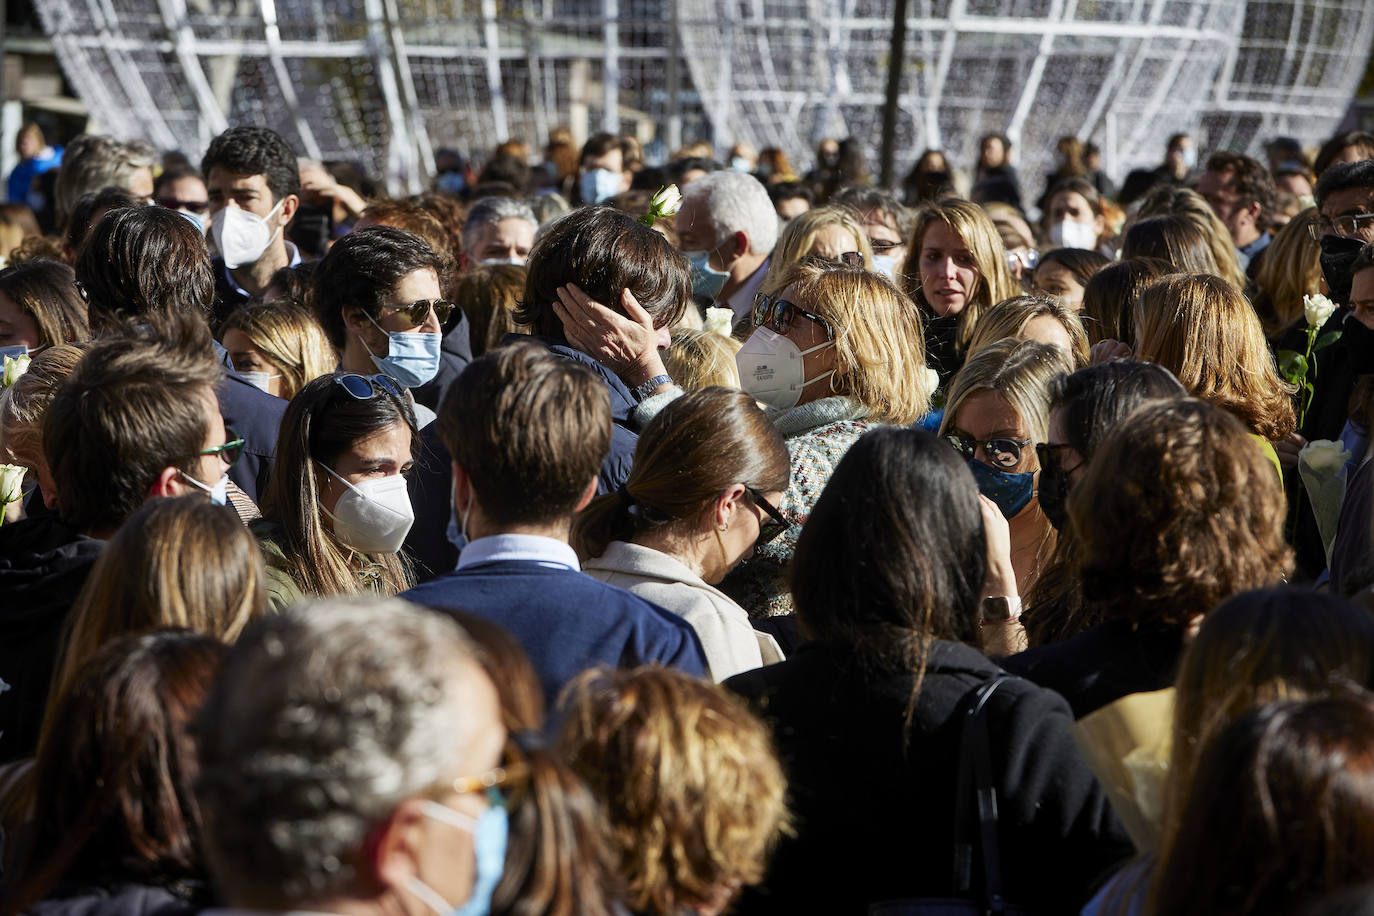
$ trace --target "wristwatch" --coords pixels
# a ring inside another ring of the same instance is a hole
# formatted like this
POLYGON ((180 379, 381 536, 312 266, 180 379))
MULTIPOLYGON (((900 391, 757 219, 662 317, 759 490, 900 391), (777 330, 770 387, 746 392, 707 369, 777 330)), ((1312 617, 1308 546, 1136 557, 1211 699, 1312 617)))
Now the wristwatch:
POLYGON ((982 623, 1002 623, 1017 620, 1021 613, 1022 607, 1020 598, 1016 595, 1008 596, 986 597, 982 599, 981 610, 982 623))
POLYGON ((634 388, 633 393, 637 401, 641 401, 651 395, 662 385, 670 384, 672 380, 667 374, 660 374, 650 378, 634 388))

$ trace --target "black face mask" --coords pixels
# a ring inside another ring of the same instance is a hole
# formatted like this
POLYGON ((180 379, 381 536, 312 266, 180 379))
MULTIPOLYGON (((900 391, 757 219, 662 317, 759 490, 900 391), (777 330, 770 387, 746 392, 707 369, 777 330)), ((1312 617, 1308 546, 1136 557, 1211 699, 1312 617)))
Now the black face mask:
POLYGON ((1057 455, 1053 451, 1042 453, 1037 497, 1040 509, 1056 531, 1063 531, 1067 524, 1067 497, 1071 486, 1068 475, 1057 455))
POLYGON ((1320 241, 1320 265, 1322 273, 1330 292, 1330 299, 1340 305, 1348 307, 1352 283, 1351 269, 1356 258, 1366 243, 1360 239, 1325 234, 1320 241))

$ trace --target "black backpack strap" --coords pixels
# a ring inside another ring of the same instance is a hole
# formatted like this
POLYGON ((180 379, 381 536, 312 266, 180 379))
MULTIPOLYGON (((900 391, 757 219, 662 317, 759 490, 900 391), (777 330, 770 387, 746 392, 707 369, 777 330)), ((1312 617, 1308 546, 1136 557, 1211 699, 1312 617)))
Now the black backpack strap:
POLYGON ((953 887, 957 896, 975 899, 981 896, 985 913, 1002 914, 1005 910, 1005 901, 1002 895, 998 833, 997 793, 992 774, 989 733, 984 709, 990 697, 1011 676, 1003 674, 981 684, 968 692, 960 702, 962 717, 956 796, 953 887), (981 895, 974 892, 975 843, 981 860, 983 883, 981 895))

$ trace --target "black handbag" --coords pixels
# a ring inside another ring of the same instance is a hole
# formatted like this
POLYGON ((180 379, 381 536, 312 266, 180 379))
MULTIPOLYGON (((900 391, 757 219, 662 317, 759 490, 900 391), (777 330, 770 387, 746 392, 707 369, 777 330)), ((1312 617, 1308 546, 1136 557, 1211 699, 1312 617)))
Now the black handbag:
POLYGON ((1023 916, 1026 911, 1005 901, 1002 892, 998 827, 997 792, 993 782, 988 727, 984 711, 989 697, 1012 676, 1003 674, 975 687, 960 700, 962 717, 954 831, 953 887, 958 896, 953 898, 915 898, 880 901, 868 904, 868 916, 1023 916), (977 863, 981 863, 981 883, 974 882, 977 863))

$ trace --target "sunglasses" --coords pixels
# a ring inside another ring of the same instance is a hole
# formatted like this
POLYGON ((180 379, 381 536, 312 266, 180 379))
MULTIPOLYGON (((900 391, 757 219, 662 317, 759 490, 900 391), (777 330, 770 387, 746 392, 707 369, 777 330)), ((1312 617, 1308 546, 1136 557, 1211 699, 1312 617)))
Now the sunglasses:
POLYGON ((434 300, 418 300, 406 305, 387 305, 382 308, 392 309, 406 315, 413 326, 420 326, 425 322, 432 308, 441 326, 446 323, 454 308, 454 304, 448 300, 438 299, 434 300))
POLYGON ((201 455, 216 455, 229 466, 235 464, 241 455, 245 444, 245 439, 241 438, 231 429, 226 428, 226 434, 228 441, 221 445, 205 449, 196 454, 201 455))
POLYGON ((190 201, 180 200, 173 198, 163 198, 156 201, 157 205, 168 209, 179 210, 185 210, 192 213, 200 214, 206 211, 209 205, 207 201, 190 201))
POLYGON ((1016 467, 1020 463, 1023 449, 1031 443, 1032 439, 1018 440, 1007 437, 999 437, 980 442, 971 437, 958 434, 947 434, 944 438, 966 460, 973 460, 978 447, 981 443, 991 466, 1004 470, 1016 467))
POLYGON ((399 383, 387 375, 376 375, 370 376, 355 374, 336 375, 334 381, 356 400, 367 400, 377 396, 379 391, 383 391, 391 395, 403 404, 406 402, 399 383))
POLYGON ((754 327, 767 326, 776 333, 785 335, 789 332, 797 314, 810 319, 823 328, 829 341, 835 341, 835 331, 829 320, 779 297, 771 298, 761 292, 756 296, 752 316, 754 327))
MULTIPOLYGON (((1063 450, 1074 448, 1070 443, 1036 443, 1035 449, 1039 462, 1044 469, 1062 469, 1060 454, 1063 450)), ((1080 464, 1068 469, 1063 469, 1066 473, 1071 473, 1082 465, 1080 460, 1080 464)))
POLYGON ((754 503, 769 516, 769 520, 761 523, 759 536, 756 542, 756 546, 762 546, 771 542, 783 534, 792 525, 778 509, 765 499, 761 493, 751 487, 745 487, 754 503))

